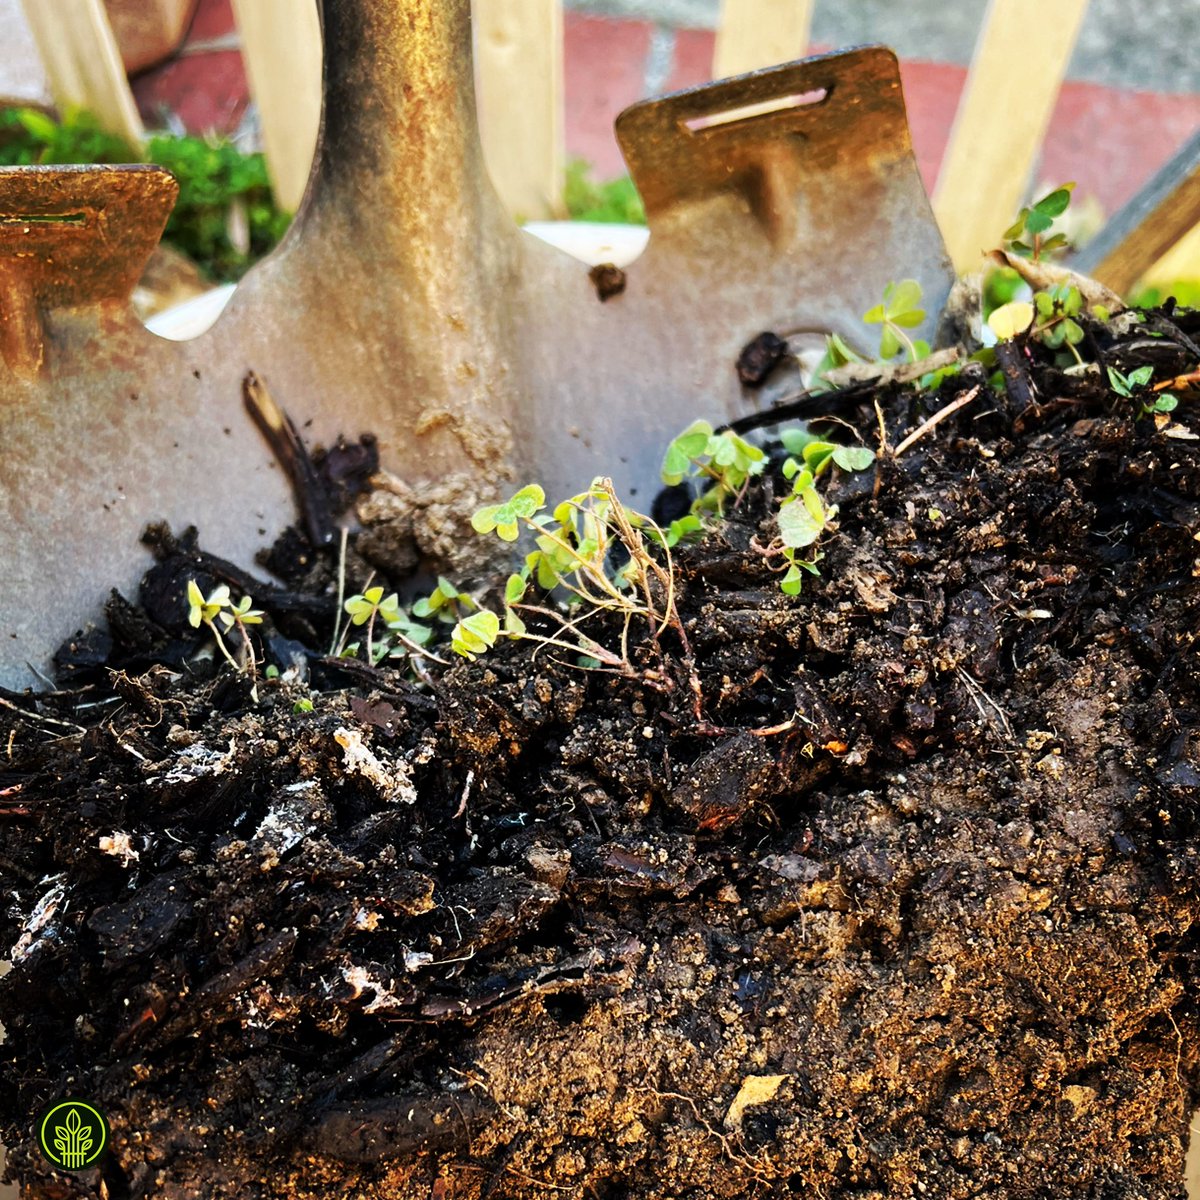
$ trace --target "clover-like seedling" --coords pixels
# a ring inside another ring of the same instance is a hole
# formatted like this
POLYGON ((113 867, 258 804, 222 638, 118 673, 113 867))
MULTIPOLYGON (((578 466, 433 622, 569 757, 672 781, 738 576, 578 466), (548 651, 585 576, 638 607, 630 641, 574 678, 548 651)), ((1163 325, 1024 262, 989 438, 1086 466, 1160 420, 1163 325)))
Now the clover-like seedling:
POLYGON ((202 624, 211 625, 224 608, 230 606, 230 588, 226 585, 218 585, 206 599, 195 580, 189 579, 187 585, 187 597, 189 604, 189 623, 194 628, 198 628, 202 624))
POLYGON ((1140 416, 1169 414, 1177 407, 1178 399, 1168 392, 1152 393, 1149 401, 1143 400, 1136 393, 1148 385, 1153 374, 1153 368, 1149 365, 1143 365, 1126 375, 1110 365, 1107 369, 1108 378, 1113 391, 1123 397, 1138 400, 1140 416))
POLYGON ((670 548, 696 539, 703 535, 705 528, 701 519, 693 513, 688 513, 683 516, 671 521, 665 530, 654 526, 646 530, 646 536, 655 543, 670 548))
POLYGON ((443 577, 439 577, 437 585, 428 597, 419 599, 412 605, 412 615, 422 619, 434 618, 447 623, 456 623, 464 613, 477 609, 478 605, 470 595, 459 590, 453 582, 443 577))
POLYGON ((261 624, 264 613, 252 607, 252 598, 248 595, 244 595, 241 600, 218 613, 218 618, 227 630, 232 629, 235 625, 240 627, 255 624, 261 624))
POLYGON ((647 620, 655 640, 668 624, 683 633, 674 605, 674 585, 666 536, 650 518, 627 509, 617 499, 611 480, 600 477, 586 491, 568 498, 547 513, 543 488, 535 484, 525 486, 506 502, 479 510, 471 521, 478 533, 494 533, 506 541, 515 541, 523 527, 533 535, 533 549, 526 553, 522 568, 507 579, 504 598, 504 619, 486 608, 460 618, 452 635, 452 649, 470 659, 489 649, 500 636, 526 639, 597 659, 608 669, 627 674, 633 673, 627 646, 630 623, 636 616, 647 620), (606 612, 623 618, 620 653, 606 649, 580 630, 581 623, 606 612), (525 600, 530 587, 534 584, 548 593, 558 593, 559 599, 543 606, 525 600), (518 609, 537 614, 551 624, 549 632, 528 630, 518 609), (666 566, 654 560, 646 547, 651 539, 664 547, 666 566))
POLYGON ((500 634, 501 628, 499 617, 489 610, 482 609, 463 618, 455 625, 451 638, 452 649, 461 656, 473 661, 479 655, 492 648, 500 634))
POLYGON ((661 480, 669 486, 676 486, 686 477, 697 477, 711 483, 693 506, 693 511, 708 510, 723 514, 725 501, 730 497, 740 500, 750 478, 762 473, 767 460, 764 451, 728 429, 716 432, 708 421, 696 420, 668 445, 661 469, 661 480))
MULTIPOLYGON (((864 446, 845 446, 822 439, 802 428, 792 427, 781 431, 780 440, 784 447, 794 458, 798 458, 811 472, 814 479, 819 478, 832 464, 848 472, 864 471, 876 460, 875 452, 864 446)), ((786 461, 784 467, 785 478, 793 478, 795 471, 789 474, 786 461)))
MULTIPOLYGON (((189 607, 189 623, 194 629, 204 625, 212 632, 215 643, 225 658, 237 671, 248 673, 253 679, 257 664, 247 626, 262 623, 263 611, 252 608, 252 599, 247 595, 237 602, 233 603, 228 585, 218 585, 206 598, 194 579, 188 579, 186 590, 189 607), (236 626, 242 638, 244 658, 240 663, 229 650, 219 625, 227 632, 236 626)), ((257 690, 254 684, 251 695, 257 701, 257 690)))
POLYGON ((1038 261, 1046 254, 1067 247, 1068 240, 1065 234, 1057 233, 1047 238, 1043 236, 1051 227, 1055 219, 1063 214, 1069 206, 1075 183, 1069 182, 1057 187, 1030 206, 1022 208, 1016 221, 1002 235, 1011 253, 1038 261))
POLYGON ((481 508, 472 516, 471 523, 476 532, 483 534, 495 531, 498 537, 507 542, 517 541, 522 521, 527 521, 543 508, 545 503, 545 492, 538 484, 531 484, 522 488, 504 503, 481 508))
POLYGON ((373 636, 376 619, 380 619, 387 625, 400 620, 401 614, 398 596, 395 592, 384 597, 384 590, 380 585, 366 588, 363 593, 348 598, 344 604, 344 610, 349 616, 352 627, 366 625, 366 638, 367 660, 373 666, 386 650, 381 647, 381 654, 376 655, 373 636))
POLYGON ((1036 314, 1032 335, 1050 349, 1067 348, 1078 363, 1082 364, 1082 359, 1076 347, 1084 338, 1084 329, 1075 319, 1083 309, 1083 297, 1078 287, 1062 281, 1049 289, 1037 292, 1033 297, 1036 314))
POLYGON ((883 301, 863 314, 864 323, 881 325, 879 356, 885 362, 891 361, 903 348, 908 362, 914 363, 928 356, 929 348, 927 341, 911 339, 904 330, 918 326, 925 320, 925 311, 921 308, 922 290, 919 282, 913 279, 889 282, 884 288, 883 301))

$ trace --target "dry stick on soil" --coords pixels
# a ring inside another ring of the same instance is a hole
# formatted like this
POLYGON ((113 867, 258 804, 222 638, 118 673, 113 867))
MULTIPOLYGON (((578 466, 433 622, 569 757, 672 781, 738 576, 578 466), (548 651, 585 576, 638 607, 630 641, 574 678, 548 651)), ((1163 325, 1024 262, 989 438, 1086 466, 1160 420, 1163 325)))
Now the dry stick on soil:
POLYGON ((968 392, 935 413, 902 440, 893 453, 894 459, 898 457, 946 418, 964 407, 978 396, 981 388, 978 384, 968 392))
POLYGON ((311 458, 292 419, 274 400, 263 381, 251 370, 243 380, 244 405, 290 478, 297 501, 304 516, 307 531, 314 546, 328 545, 334 538, 334 524, 327 497, 311 458))
POLYGON ((50 717, 23 708, 0 696, 0 705, 22 716, 35 723, 56 727, 68 730, 72 733, 86 733, 85 727, 73 723, 50 717))

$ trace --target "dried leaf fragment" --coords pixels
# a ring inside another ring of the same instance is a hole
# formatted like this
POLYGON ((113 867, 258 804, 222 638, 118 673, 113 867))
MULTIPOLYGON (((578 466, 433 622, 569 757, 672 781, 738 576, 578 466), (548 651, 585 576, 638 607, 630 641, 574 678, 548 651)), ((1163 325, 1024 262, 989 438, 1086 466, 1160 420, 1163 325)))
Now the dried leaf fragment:
POLYGON ((724 1119, 725 1128, 731 1130, 740 1130, 746 1108, 767 1103, 773 1099, 784 1081, 790 1077, 787 1073, 777 1075, 752 1075, 745 1077, 738 1092, 730 1106, 724 1119))

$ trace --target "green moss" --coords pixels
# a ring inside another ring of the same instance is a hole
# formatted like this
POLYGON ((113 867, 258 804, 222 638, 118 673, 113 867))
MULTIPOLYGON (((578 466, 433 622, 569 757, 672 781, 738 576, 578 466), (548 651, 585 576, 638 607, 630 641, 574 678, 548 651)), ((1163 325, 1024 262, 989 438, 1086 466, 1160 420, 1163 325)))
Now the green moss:
POLYGON ((627 176, 601 183, 595 182, 591 177, 591 167, 585 160, 575 159, 567 167, 564 189, 564 200, 569 216, 575 220, 605 223, 620 223, 644 225, 646 221, 644 206, 632 180, 627 176))
POLYGON ((234 281, 278 242, 291 218, 278 208, 272 198, 265 160, 261 153, 245 154, 226 139, 151 135, 142 157, 124 140, 103 131, 93 115, 76 111, 57 121, 34 109, 0 109, 0 165, 115 163, 146 161, 168 168, 180 182, 180 196, 165 228, 165 240, 194 261, 212 280, 234 281), (245 238, 230 237, 236 223, 242 223, 245 238), (234 222, 238 208, 244 215, 244 222, 234 222))

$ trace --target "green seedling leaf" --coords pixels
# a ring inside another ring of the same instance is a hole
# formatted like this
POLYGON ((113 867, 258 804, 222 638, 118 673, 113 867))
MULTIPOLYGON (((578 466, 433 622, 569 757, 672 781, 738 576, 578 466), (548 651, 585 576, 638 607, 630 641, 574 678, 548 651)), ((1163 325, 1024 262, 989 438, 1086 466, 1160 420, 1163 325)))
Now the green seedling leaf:
POLYGON ((38 110, 24 108, 17 111, 16 117, 21 126, 36 139, 47 144, 56 142, 59 128, 55 121, 38 110))
POLYGON ((1055 302, 1050 293, 1044 291, 1040 291, 1034 294, 1034 303, 1038 316, 1044 318, 1049 318, 1054 314, 1055 302))
POLYGON ((804 463, 816 478, 832 459, 833 454, 837 447, 831 443, 819 440, 808 443, 803 452, 804 463))
POLYGON ((832 350, 837 359, 834 365, 844 365, 850 362, 862 361, 861 357, 839 334, 833 333, 828 335, 826 340, 827 348, 832 350))
POLYGON ((830 515, 815 488, 810 487, 800 492, 799 497, 812 519, 823 527, 827 524, 830 515))
POLYGON ((885 360, 893 358, 901 349, 901 344, 896 335, 889 326, 885 325, 881 333, 880 344, 880 357, 885 360))
POLYGON ((1069 182, 1061 185, 1037 201, 1033 207, 1035 211, 1049 218, 1054 218, 1064 213, 1071 201, 1071 194, 1075 186, 1075 182, 1069 182))
POLYGON ((1111 366, 1107 368, 1107 373, 1112 390, 1120 396, 1128 398, 1132 396, 1128 378, 1116 369, 1111 366))
MULTIPOLYGON (((887 318, 898 323, 906 323, 902 320, 917 310, 922 298, 922 290, 920 285, 915 279, 906 279, 898 282, 888 284, 884 290, 884 307, 887 318)), ((922 320, 925 314, 921 313, 922 320)))
POLYGON ((734 465, 738 457, 738 449, 735 435, 727 431, 710 438, 706 453, 718 467, 727 467, 734 465))
POLYGON ((1146 385, 1152 377, 1154 368, 1150 365, 1143 365, 1130 373, 1126 378, 1128 384, 1132 387, 1140 387, 1146 385))
POLYGON ((1160 413, 1168 413, 1174 411, 1178 404, 1178 399, 1174 395, 1167 393, 1162 393, 1156 400, 1153 406, 1153 411, 1160 413))
POLYGON ((1070 318, 1067 318, 1062 322, 1061 327, 1065 341, 1071 345, 1075 345, 1082 341, 1084 337, 1084 331, 1080 325, 1070 318))
POLYGON ((309 713, 313 712, 314 708, 313 701, 307 698, 303 698, 296 701, 293 706, 293 714, 309 713))
POLYGON ((833 461, 842 470, 854 472, 865 470, 872 466, 876 457, 875 452, 865 447, 855 447, 837 446, 833 453, 833 461))
POLYGON ((811 489, 814 481, 813 473, 805 467, 800 469, 793 480, 793 495, 799 496, 803 491, 811 489))
POLYGON ((499 617, 488 610, 480 610, 459 621, 452 632, 451 643, 454 652, 473 661, 478 655, 493 647, 501 629, 499 617))
POLYGON ((513 573, 509 576, 506 582, 505 593, 505 605, 510 605, 518 603, 524 598, 527 590, 527 580, 525 576, 513 573))
POLYGON ((793 563, 784 576, 780 584, 780 589, 784 594, 792 596, 798 595, 801 591, 803 578, 798 566, 793 563))
POLYGON ((503 505, 492 505, 481 508, 474 513, 471 519, 471 525, 478 534, 486 534, 492 532, 497 526, 498 520, 510 515, 503 512, 503 505))
POLYGON ((714 428, 708 421, 698 420, 690 425, 669 444, 661 470, 661 479, 669 486, 677 485, 690 471, 695 461, 706 453, 714 428))
POLYGON ((1045 232, 1052 225, 1053 217, 1043 212, 1036 207, 1029 212, 1025 223, 1027 231, 1032 234, 1039 234, 1045 232))
POLYGON ((802 456, 806 447, 810 444, 820 440, 817 436, 811 433, 805 428, 796 426, 783 429, 779 435, 780 440, 785 449, 792 455, 802 456))
POLYGON ((393 593, 384 603, 382 586, 367 588, 364 593, 348 598, 344 604, 344 610, 349 616, 353 625, 360 626, 366 623, 380 610, 385 602, 390 610, 394 607, 398 612, 398 599, 393 593))
POLYGON ((545 493, 541 486, 533 483, 520 489, 508 502, 515 515, 521 518, 530 518, 545 505, 545 493))
POLYGON ((1030 211, 1028 208, 1022 208, 1016 221, 1007 229, 1003 232, 1002 239, 1005 241, 1013 241, 1018 238, 1024 233, 1026 225, 1026 220, 1030 211))
POLYGON ((825 528, 824 512, 819 519, 815 518, 805 503, 788 500, 781 506, 778 517, 781 538, 785 546, 792 549, 801 549, 813 544, 818 540, 825 528))
POLYGON ((869 309, 863 315, 862 320, 868 324, 882 324, 885 320, 885 308, 883 304, 878 304, 869 309))

